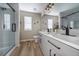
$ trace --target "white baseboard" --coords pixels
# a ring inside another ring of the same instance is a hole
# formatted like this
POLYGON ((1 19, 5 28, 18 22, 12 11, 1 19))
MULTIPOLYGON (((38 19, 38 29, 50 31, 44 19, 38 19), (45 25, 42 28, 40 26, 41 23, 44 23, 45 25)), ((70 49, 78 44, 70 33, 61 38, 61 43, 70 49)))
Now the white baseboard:
POLYGON ((21 40, 21 42, 31 41, 35 39, 23 39, 25 40, 21 40))
POLYGON ((5 56, 10 56, 12 52, 16 47, 15 45, 5 56))

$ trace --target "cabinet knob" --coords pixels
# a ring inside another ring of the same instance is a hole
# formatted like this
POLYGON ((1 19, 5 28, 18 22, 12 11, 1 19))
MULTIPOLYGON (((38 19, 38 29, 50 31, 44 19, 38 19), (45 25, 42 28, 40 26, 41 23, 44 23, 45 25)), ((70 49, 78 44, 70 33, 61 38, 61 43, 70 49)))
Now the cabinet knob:
POLYGON ((56 56, 56 54, 53 55, 56 56))

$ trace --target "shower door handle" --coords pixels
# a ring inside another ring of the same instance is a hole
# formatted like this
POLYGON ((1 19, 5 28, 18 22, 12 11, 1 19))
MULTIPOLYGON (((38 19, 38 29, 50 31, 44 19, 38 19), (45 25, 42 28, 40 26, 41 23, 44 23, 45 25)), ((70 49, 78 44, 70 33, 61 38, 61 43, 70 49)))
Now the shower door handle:
POLYGON ((14 23, 12 23, 12 32, 16 32, 16 24, 14 23))

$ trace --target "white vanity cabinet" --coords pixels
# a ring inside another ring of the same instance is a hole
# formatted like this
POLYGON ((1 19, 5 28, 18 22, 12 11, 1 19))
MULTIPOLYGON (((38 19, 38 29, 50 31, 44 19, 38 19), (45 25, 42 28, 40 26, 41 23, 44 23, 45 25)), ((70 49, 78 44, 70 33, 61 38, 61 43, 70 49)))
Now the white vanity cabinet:
POLYGON ((48 45, 49 47, 48 42, 45 36, 44 35, 40 35, 41 42, 40 43, 40 47, 42 51, 45 56, 49 56, 49 50, 48 45))
POLYGON ((55 51, 58 50, 48 42, 49 39, 44 35, 40 35, 41 42, 40 43, 40 47, 45 57, 46 56, 59 56, 61 55, 57 52, 59 51, 55 51))
POLYGON ((68 45, 53 38, 45 35, 41 34, 40 39, 41 37, 41 41, 40 46, 42 51, 45 56, 79 56, 79 50, 75 49, 75 48, 68 45))

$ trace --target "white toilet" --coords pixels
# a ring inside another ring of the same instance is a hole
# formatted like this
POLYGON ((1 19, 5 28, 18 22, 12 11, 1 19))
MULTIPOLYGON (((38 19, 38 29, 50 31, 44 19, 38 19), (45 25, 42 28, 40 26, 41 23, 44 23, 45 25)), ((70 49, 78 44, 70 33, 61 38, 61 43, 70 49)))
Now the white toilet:
POLYGON ((36 35, 34 36, 33 37, 35 41, 35 43, 37 43, 39 38, 40 37, 36 35))

